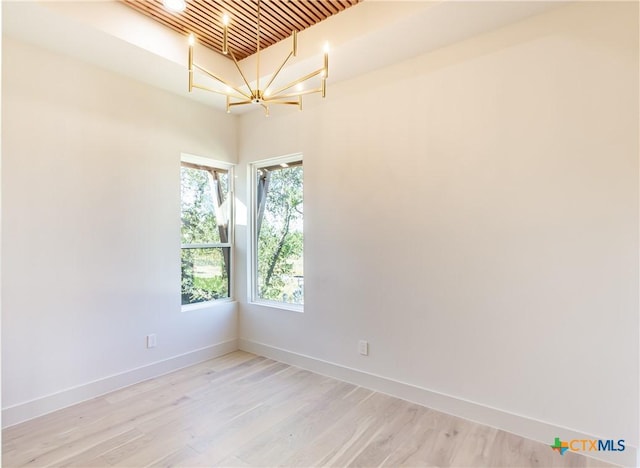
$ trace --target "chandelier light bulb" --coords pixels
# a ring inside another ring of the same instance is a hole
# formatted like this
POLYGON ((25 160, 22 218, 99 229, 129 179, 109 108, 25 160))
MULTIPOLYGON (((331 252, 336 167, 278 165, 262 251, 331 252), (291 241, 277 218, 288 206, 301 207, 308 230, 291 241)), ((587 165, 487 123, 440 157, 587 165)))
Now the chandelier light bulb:
POLYGON ((229 16, 225 13, 224 13, 222 18, 223 28, 223 38, 222 53, 225 55, 229 54, 228 53, 228 25, 230 20, 229 16))
MULTIPOLYGON (((323 80, 324 82, 324 79, 328 78, 329 58, 329 43, 325 41, 324 50, 324 63, 322 75, 323 80)), ((323 98, 325 93, 323 91, 323 98)))
POLYGON ((195 42, 195 37, 193 33, 189 34, 188 42, 189 46, 194 46, 195 42))

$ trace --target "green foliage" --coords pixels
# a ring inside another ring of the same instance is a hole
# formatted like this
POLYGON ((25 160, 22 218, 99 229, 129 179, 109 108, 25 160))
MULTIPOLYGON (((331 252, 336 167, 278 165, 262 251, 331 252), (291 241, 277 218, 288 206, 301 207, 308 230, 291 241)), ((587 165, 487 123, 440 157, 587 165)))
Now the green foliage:
POLYGON ((188 304, 224 298, 229 296, 229 280, 226 270, 222 253, 223 249, 229 250, 229 248, 200 248, 196 249, 182 249, 181 267, 182 271, 182 304, 188 304))
POLYGON ((212 191, 210 185, 209 175, 205 171, 183 167, 181 167, 181 211, 182 221, 181 240, 182 244, 201 243, 213 243, 220 242, 220 237, 217 229, 212 191))
POLYGON ((260 298, 295 303, 303 303, 302 291, 296 276, 302 278, 303 272, 303 170, 302 166, 271 170, 266 207, 264 217, 258 238, 258 273, 260 298))
MULTIPOLYGON (((181 205, 182 221, 181 244, 220 243, 220 235, 216 222, 213 196, 210 176, 206 171, 181 167, 181 205)), ((229 280, 222 250, 226 250, 228 255, 229 248, 215 248, 196 248, 182 249, 181 264, 181 286, 182 304, 188 304, 229 297, 229 280)), ((223 188, 226 194, 227 175, 220 177, 223 188)))

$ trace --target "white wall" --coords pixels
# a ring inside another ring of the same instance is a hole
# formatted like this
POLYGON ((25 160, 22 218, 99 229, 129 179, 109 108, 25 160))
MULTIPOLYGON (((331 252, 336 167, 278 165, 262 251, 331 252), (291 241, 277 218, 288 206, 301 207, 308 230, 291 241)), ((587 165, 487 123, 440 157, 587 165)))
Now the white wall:
MULTIPOLYGON (((254 350, 256 343, 344 366, 404 382, 519 416, 603 438, 622 438, 635 447, 638 439, 638 3, 590 2, 565 7, 335 86, 329 82, 328 99, 317 104, 308 99, 305 112, 277 111, 267 120, 259 112, 240 117, 239 154, 241 165, 259 159, 302 151, 305 159, 305 310, 303 314, 247 304, 245 290, 240 296, 240 345, 254 350), (370 341, 370 357, 358 356, 357 339, 370 341)), ((242 265, 246 260, 246 228, 237 229, 242 265)), ((237 194, 247 194, 243 179, 237 194)))
POLYGON ((2 253, 2 391, 6 425, 118 386, 236 347, 236 303, 185 313, 180 312, 179 160, 181 151, 232 162, 236 153, 235 118, 76 60, 3 37, 2 128, 2 253), (145 349, 145 335, 157 333, 158 347, 145 349))

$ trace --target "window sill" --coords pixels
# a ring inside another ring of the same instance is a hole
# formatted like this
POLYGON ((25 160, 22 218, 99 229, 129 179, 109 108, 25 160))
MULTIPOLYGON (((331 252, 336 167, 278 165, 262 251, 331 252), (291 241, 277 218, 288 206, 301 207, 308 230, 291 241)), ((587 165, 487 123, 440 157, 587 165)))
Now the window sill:
POLYGON ((206 309, 211 308, 211 309, 219 307, 223 305, 232 303, 237 302, 231 298, 226 298, 224 299, 220 299, 212 301, 200 302, 192 304, 181 305, 181 312, 188 312, 196 310, 206 309))
POLYGON ((261 306, 271 308, 296 312, 300 313, 304 313, 304 305, 290 304, 281 302, 264 300, 253 300, 248 302, 251 305, 261 306))

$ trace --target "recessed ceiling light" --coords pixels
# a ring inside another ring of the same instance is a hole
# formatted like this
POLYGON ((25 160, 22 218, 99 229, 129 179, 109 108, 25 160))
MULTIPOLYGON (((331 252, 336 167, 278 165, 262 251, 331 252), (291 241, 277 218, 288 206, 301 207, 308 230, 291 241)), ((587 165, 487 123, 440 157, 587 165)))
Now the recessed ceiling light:
POLYGON ((184 0, 163 0, 163 4, 165 8, 171 11, 177 12, 181 12, 185 10, 186 8, 186 1, 184 0))

